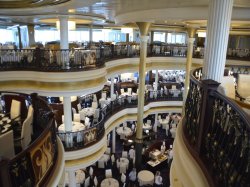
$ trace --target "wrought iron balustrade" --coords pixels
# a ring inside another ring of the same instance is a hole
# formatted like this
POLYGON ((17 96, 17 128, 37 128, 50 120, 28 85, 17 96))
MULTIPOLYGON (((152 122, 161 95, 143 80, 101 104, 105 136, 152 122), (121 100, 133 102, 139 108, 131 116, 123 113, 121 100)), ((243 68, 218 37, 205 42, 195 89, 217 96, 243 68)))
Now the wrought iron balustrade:
MULTIPOLYGON (((100 108, 100 118, 99 118, 97 123, 93 124, 90 128, 83 130, 75 132, 57 132, 58 135, 61 139, 64 145, 65 151, 74 151, 76 150, 85 148, 90 146, 102 139, 103 135, 105 134, 105 130, 104 123, 115 114, 120 111, 127 108, 136 108, 138 103, 138 99, 139 99, 137 95, 133 95, 135 96, 124 96, 120 98, 114 100, 105 105, 101 110, 100 108), (88 134, 92 132, 92 138, 94 139, 89 139, 88 134)), ((150 91, 149 92, 145 94, 145 104, 147 104, 151 102, 168 101, 181 101, 183 100, 182 95, 182 91, 178 90, 177 91, 178 95, 176 95, 169 93, 163 93, 159 90, 160 91, 150 91), (150 95, 151 92, 155 95, 152 98, 150 95)))
MULTIPOLYGON (((12 158, 2 158, 0 162, 0 186, 7 186, 5 187, 14 186, 45 186, 48 181, 53 174, 53 170, 57 162, 58 149, 57 144, 56 133, 55 128, 54 115, 51 109, 46 102, 39 97, 35 94, 31 94, 31 96, 24 94, 20 95, 26 95, 30 100, 34 109, 33 126, 33 132, 40 132, 40 134, 33 135, 35 138, 26 149, 23 150, 12 158)), ((18 93, 8 93, 7 94, 13 94, 18 95, 18 93)), ((3 95, 7 92, 2 92, 3 95)), ((5 143, 8 144, 8 142, 5 143)))
MULTIPOLYGON (((78 49, 58 50, 38 49, 40 48, 32 49, 24 49, 20 50, 8 49, 0 49, 0 71, 8 71, 13 70, 26 71, 24 70, 33 71, 50 71, 54 72, 81 71, 85 71, 97 68, 102 68, 106 61, 118 59, 122 58, 126 58, 139 57, 140 53, 140 47, 138 44, 130 45, 132 44, 127 45, 106 45, 92 48, 88 49, 78 49)), ((159 46, 150 44, 147 48, 147 57, 159 56, 182 57, 186 57, 187 50, 187 46, 183 45, 165 45, 159 46)), ((249 58, 245 58, 237 57, 236 60, 250 60, 249 58)), ((195 58, 200 56, 194 55, 195 58)))
POLYGON ((218 90, 219 83, 212 80, 200 80, 195 77, 201 73, 201 69, 196 69, 191 74, 190 87, 185 106, 185 116, 183 122, 184 132, 187 142, 187 147, 189 147, 191 152, 200 165, 210 182, 211 186, 250 186, 249 180, 250 176, 250 118, 235 102, 224 95, 218 90))

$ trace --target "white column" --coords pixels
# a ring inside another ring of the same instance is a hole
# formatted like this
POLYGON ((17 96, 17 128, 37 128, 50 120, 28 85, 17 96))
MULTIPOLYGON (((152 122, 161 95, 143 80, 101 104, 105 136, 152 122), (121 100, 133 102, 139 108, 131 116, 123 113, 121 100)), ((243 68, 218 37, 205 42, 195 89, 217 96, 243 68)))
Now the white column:
POLYGON ((92 43, 93 41, 93 25, 90 25, 89 30, 89 42, 92 43))
POLYGON ((138 139, 142 139, 143 131, 143 124, 144 106, 144 102, 145 82, 146 63, 147 46, 147 42, 149 38, 148 36, 140 36, 140 55, 139 74, 139 83, 138 104, 137 123, 136 138, 138 139))
POLYGON ((68 18, 66 17, 60 17, 60 49, 69 49, 68 34, 68 18))
POLYGON ((204 60, 203 75, 203 79, 211 79, 221 83, 222 76, 223 77, 226 59, 226 55, 228 42, 229 31, 233 4, 233 0, 209 0, 209 14, 208 19, 207 32, 205 52, 204 60))
POLYGON ((110 92, 110 96, 111 98, 114 93, 114 77, 112 75, 111 80, 110 92))
POLYGON ((71 103, 71 99, 68 95, 67 97, 63 97, 63 103, 64 115, 64 119, 65 131, 72 131, 72 112, 71 103))
POLYGON ((35 34, 34 25, 29 25, 27 26, 28 32, 29 45, 30 47, 34 45, 35 45, 35 40, 34 36, 35 34))
POLYGON ((190 73, 192 65, 193 48, 193 46, 195 38, 188 38, 188 46, 187 53, 186 68, 185 83, 183 100, 184 102, 185 103, 187 95, 189 89, 190 77, 190 73))
POLYGON ((155 88, 156 91, 158 87, 158 70, 156 70, 155 79, 155 86, 156 90, 155 88))
POLYGON ((69 187, 76 187, 76 182, 75 171, 70 170, 69 172, 68 170, 69 183, 69 187))
POLYGON ((153 124, 157 124, 158 117, 158 113, 156 113, 155 116, 155 123, 153 124))
POLYGON ((115 127, 112 131, 112 153, 115 153, 116 145, 116 129, 115 127))

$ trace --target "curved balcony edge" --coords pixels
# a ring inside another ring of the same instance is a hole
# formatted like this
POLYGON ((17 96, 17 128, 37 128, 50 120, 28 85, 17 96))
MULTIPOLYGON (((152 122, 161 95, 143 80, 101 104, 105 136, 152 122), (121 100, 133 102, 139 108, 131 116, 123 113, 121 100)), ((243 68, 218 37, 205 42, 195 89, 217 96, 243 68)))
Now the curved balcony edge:
POLYGON ((98 160, 99 160, 104 153, 107 147, 106 141, 106 137, 104 136, 102 140, 104 143, 101 147, 97 147, 100 148, 96 151, 95 151, 90 155, 76 159, 72 160, 66 160, 65 163, 65 170, 76 170, 80 169, 85 168, 93 164, 98 160))
POLYGON ((205 175, 197 162, 193 157, 186 145, 184 138, 183 126, 182 121, 180 121, 178 126, 176 135, 173 147, 174 154, 174 158, 171 166, 170 173, 170 182, 171 186, 176 187, 186 186, 189 187, 189 186, 196 187, 208 187, 210 186, 205 175))
POLYGON ((64 149, 63 145, 59 137, 57 137, 58 154, 55 166, 54 165, 54 170, 52 175, 51 173, 51 177, 48 181, 46 185, 49 186, 57 186, 60 182, 61 178, 64 173, 65 162, 64 149))
MULTIPOLYGON (((75 160, 80 159, 84 157, 87 157, 99 151, 101 147, 106 146, 106 135, 116 127, 126 120, 136 120, 137 118, 137 108, 135 107, 133 108, 126 108, 117 112, 109 117, 104 124, 105 130, 105 135, 99 140, 92 145, 85 148, 79 149, 80 150, 65 151, 65 159, 66 161, 71 160, 75 160)), ((144 117, 146 117, 150 114, 168 112, 177 112, 175 113, 181 112, 182 108, 182 101, 164 101, 159 102, 151 102, 144 106, 144 117)), ((84 162, 84 159, 80 161, 84 162)))

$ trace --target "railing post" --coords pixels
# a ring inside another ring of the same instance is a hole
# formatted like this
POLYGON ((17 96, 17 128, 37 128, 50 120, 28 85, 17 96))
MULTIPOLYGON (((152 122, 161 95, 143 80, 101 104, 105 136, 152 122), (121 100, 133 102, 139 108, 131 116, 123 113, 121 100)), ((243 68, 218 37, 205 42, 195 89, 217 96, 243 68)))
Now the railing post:
POLYGON ((201 110, 199 127, 198 130, 198 137, 196 147, 198 153, 200 154, 201 148, 201 143, 204 135, 212 120, 212 108, 213 100, 210 100, 209 97, 209 93, 216 90, 218 87, 220 83, 210 79, 206 80, 202 80, 202 87, 203 91, 202 96, 201 110))

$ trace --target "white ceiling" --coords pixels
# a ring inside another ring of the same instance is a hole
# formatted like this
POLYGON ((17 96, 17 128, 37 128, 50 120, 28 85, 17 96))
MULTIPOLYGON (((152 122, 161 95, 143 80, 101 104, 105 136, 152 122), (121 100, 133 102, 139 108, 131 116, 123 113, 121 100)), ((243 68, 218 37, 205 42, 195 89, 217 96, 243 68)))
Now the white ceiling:
MULTIPOLYGON (((77 19, 79 24, 94 24, 108 26, 114 26, 121 25, 138 21, 149 21, 154 23, 158 27, 166 27, 170 26, 175 27, 184 27, 188 24, 197 24, 205 28, 208 11, 208 4, 209 0, 71 0, 63 4, 51 6, 32 8, 0 9, 0 25, 13 25, 17 23, 26 24, 39 24, 44 23, 54 25, 53 21, 50 23, 42 21, 45 19, 55 20, 63 15, 69 16, 70 19, 77 19)), ((231 27, 246 28, 250 29, 250 0, 234 0, 234 8, 232 18, 234 20, 231 27)), ((15 0, 3 0, 9 2, 15 0)), ((22 0, 26 2, 31 0, 22 0)))

